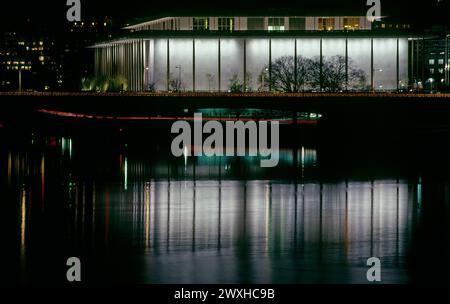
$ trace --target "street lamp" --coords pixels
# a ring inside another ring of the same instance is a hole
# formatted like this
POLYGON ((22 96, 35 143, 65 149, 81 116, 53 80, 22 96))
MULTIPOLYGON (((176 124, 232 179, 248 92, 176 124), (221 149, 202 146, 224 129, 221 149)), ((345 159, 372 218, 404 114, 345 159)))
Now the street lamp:
POLYGON ((445 72, 444 76, 445 80, 445 84, 446 86, 450 86, 450 72, 449 68, 450 64, 449 53, 449 42, 450 34, 447 34, 445 40, 445 72))
POLYGON ((26 70, 27 69, 23 66, 20 65, 16 68, 18 68, 18 91, 21 92, 22 92, 22 70, 26 70))
POLYGON ((434 79, 433 78, 429 78, 428 80, 430 83, 430 93, 433 93, 433 85, 434 79))
POLYGON ((150 90, 150 81, 149 72, 149 68, 150 67, 146 66, 144 68, 144 90, 150 90))
POLYGON ((22 71, 21 67, 17 68, 19 69, 18 74, 18 87, 19 85, 18 91, 21 92, 22 92, 22 71))
POLYGON ((263 73, 262 74, 262 91, 264 91, 265 87, 265 73, 269 71, 269 69, 267 68, 265 68, 263 73))
POLYGON ((213 92, 211 90, 212 83, 215 77, 215 75, 210 73, 209 73, 206 75, 208 79, 208 88, 209 92, 213 92))
POLYGON ((450 64, 447 64, 445 67, 444 81, 446 86, 450 86, 450 64))
POLYGON ((181 74, 182 68, 180 64, 179 66, 175 66, 177 67, 175 68, 179 70, 179 75, 178 82, 179 80, 178 87, 177 89, 180 91, 181 91, 181 74))
POLYGON ((372 69, 372 91, 375 92, 375 72, 383 72, 383 69, 379 68, 381 69, 372 69))

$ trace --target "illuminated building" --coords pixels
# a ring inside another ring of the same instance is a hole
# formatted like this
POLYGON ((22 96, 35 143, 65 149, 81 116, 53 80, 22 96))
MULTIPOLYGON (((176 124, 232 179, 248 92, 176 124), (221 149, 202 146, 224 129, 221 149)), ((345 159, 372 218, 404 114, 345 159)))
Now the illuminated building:
POLYGON ((95 45, 95 71, 97 77, 122 77, 126 82, 126 89, 133 91, 155 90, 160 91, 172 91, 175 81, 183 91, 219 91, 226 92, 230 90, 230 80, 234 77, 241 79, 247 91, 259 91, 261 86, 260 79, 263 71, 268 70, 266 82, 271 80, 271 66, 274 61, 283 56, 302 57, 319 60, 321 64, 323 60, 337 56, 345 58, 348 79, 348 65, 350 61, 365 74, 365 90, 389 91, 407 88, 414 77, 411 66, 417 65, 419 58, 410 56, 410 51, 417 39, 406 31, 373 31, 371 23, 363 16, 309 17, 284 16, 286 17, 169 17, 127 26, 128 34, 120 39, 106 41, 95 45))

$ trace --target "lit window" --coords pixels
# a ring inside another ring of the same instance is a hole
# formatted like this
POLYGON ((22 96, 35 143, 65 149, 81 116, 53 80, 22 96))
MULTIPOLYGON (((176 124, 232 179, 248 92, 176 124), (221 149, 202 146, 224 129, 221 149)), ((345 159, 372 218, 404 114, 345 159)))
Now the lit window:
POLYGON ((429 65, 434 65, 435 64, 435 60, 433 59, 429 59, 429 65))
POLYGON ((209 19, 207 18, 193 18, 193 29, 196 30, 209 30, 209 19))
POLYGON ((430 69, 430 74, 434 74, 435 73, 435 69, 433 68, 430 69))
POLYGON ((329 31, 334 30, 335 20, 335 18, 319 18, 318 25, 318 30, 327 30, 329 31))
POLYGON ((444 63, 444 59, 439 59, 438 62, 439 65, 443 65, 444 63))
POLYGON ((269 18, 268 23, 268 30, 271 31, 283 31, 285 30, 284 17, 280 17, 276 18, 269 18))
POLYGON ((344 29, 347 30, 358 30, 360 27, 360 19, 358 18, 344 18, 344 29))
POLYGON ((443 68, 439 68, 438 70, 439 74, 443 74, 444 73, 444 69, 443 68))
POLYGON ((230 32, 234 30, 234 18, 218 18, 218 30, 221 31, 230 31, 230 32))

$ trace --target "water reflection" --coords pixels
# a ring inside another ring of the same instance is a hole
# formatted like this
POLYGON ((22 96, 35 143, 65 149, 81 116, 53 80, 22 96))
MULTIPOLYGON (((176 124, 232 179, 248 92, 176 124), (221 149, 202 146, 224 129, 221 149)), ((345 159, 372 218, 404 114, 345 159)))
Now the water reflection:
POLYGON ((26 249, 26 235, 27 219, 26 192, 24 188, 22 191, 21 197, 20 210, 20 261, 22 272, 26 271, 25 270, 26 256, 25 257, 26 249))
MULTIPOLYGON (((126 281, 151 283, 366 283, 366 262, 369 257, 379 257, 383 264, 383 283, 410 282, 414 277, 410 264, 411 254, 424 200, 424 179, 388 178, 357 178, 328 181, 318 178, 320 150, 304 146, 281 152, 280 168, 268 171, 257 166, 259 160, 255 158, 234 159, 225 157, 173 159, 142 157, 127 150, 121 150, 111 157, 111 164, 95 157, 92 161, 97 167, 83 166, 87 158, 79 156, 80 150, 73 150, 72 139, 55 138, 47 140, 47 149, 8 150, 1 162, 7 169, 8 196, 17 208, 18 221, 12 220, 18 231, 18 252, 22 277, 35 279, 42 270, 65 257, 80 254, 91 266, 86 280, 91 282, 126 281)), ((62 270, 55 266, 56 270, 47 272, 44 281, 53 279, 62 270)))

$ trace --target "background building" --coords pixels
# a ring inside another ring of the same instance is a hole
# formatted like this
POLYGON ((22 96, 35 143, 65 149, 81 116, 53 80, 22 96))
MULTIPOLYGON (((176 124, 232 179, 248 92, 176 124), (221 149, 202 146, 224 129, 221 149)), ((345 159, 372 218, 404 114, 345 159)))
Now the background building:
POLYGON ((60 69, 56 62, 57 59, 54 53, 55 42, 47 37, 38 35, 26 35, 15 32, 5 32, 0 39, 0 90, 19 90, 32 88, 42 90, 46 90, 57 85, 58 81, 62 78, 60 69))
POLYGON ((93 61, 85 59, 93 57, 87 47, 99 39, 110 38, 111 25, 111 19, 107 17, 100 19, 94 19, 87 21, 69 23, 60 28, 52 28, 42 27, 28 19, 19 27, 13 30, 6 31, 0 34, 0 91, 78 91, 80 87, 80 80, 93 73, 93 61))
POLYGON ((429 38, 424 41, 424 47, 423 51, 424 61, 424 87, 428 90, 432 91, 437 90, 441 90, 449 87, 450 85, 449 69, 450 65, 449 51, 450 45, 450 32, 445 29, 447 28, 439 27, 435 27, 427 31, 429 38))

